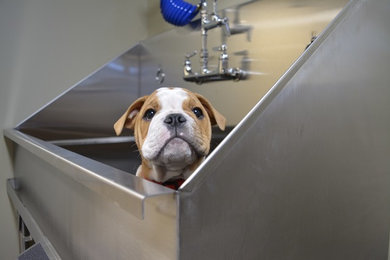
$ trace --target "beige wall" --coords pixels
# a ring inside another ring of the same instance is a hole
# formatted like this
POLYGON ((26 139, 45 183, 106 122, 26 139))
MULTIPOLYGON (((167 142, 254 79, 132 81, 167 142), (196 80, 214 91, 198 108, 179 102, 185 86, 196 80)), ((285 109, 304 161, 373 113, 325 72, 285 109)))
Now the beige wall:
MULTIPOLYGON (((147 36, 146 19, 148 3, 142 0, 133 1, 123 0, 71 0, 63 1, 41 0, 30 1, 26 0, 1 0, 0 5, 0 129, 13 127, 52 99, 111 59, 124 51, 147 36)), ((0 259, 15 259, 19 250, 15 217, 11 208, 6 192, 6 179, 12 177, 12 170, 9 156, 3 136, 0 140, 0 259)))

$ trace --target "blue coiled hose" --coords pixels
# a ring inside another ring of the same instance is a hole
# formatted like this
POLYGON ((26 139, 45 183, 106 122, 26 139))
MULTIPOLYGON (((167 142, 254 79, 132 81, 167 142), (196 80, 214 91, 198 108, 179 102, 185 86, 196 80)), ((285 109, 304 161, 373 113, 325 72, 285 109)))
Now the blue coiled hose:
POLYGON ((193 5, 181 0, 161 0, 160 3, 160 9, 163 16, 166 21, 174 25, 179 26, 183 26, 191 22, 191 20, 195 17, 198 12, 199 11, 197 6, 193 5))

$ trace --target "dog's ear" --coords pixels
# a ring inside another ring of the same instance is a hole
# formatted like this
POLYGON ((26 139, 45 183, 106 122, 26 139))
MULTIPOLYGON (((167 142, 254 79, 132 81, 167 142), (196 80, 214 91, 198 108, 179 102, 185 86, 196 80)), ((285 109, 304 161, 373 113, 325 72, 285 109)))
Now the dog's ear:
POLYGON ((225 117, 216 110, 206 98, 199 94, 195 93, 196 96, 206 110, 210 118, 211 124, 212 125, 213 125, 217 124, 218 126, 221 130, 225 130, 225 127, 226 121, 225 117))
POLYGON ((144 96, 140 98, 139 98, 131 104, 124 114, 122 115, 114 125, 114 128, 117 135, 120 135, 124 127, 131 129, 134 129, 135 120, 134 120, 136 116, 139 112, 144 103, 148 96, 144 96))

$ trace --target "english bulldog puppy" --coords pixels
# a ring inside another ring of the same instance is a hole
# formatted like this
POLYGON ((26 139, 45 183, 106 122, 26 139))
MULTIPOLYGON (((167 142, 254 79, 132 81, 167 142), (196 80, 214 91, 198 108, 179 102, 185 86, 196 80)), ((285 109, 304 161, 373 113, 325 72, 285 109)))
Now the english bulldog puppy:
POLYGON ((201 95, 182 88, 159 88, 151 94, 140 98, 135 101, 119 119, 114 125, 116 134, 120 135, 124 127, 134 130, 134 134, 137 146, 141 156, 142 162, 137 171, 136 175, 154 182, 162 184, 174 189, 177 189, 192 173, 203 160, 209 152, 212 132, 211 126, 216 124, 221 130, 225 129, 225 118, 212 106, 208 100, 201 95))

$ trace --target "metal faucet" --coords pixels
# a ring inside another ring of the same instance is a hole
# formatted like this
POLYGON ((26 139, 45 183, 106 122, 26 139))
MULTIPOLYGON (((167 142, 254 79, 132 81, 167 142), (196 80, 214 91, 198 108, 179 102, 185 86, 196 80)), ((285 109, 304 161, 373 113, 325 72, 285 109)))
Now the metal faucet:
POLYGON ((190 58, 194 56, 197 52, 195 51, 191 54, 184 56, 186 57, 184 65, 184 80, 200 83, 218 80, 227 80, 231 79, 238 80, 246 77, 246 73, 238 68, 228 68, 228 61, 229 57, 227 53, 227 47, 224 39, 218 50, 221 51, 217 70, 213 71, 209 70, 208 65, 209 54, 207 44, 208 31, 217 28, 221 27, 223 31, 223 35, 222 40, 231 35, 230 31, 229 22, 227 17, 219 17, 217 13, 217 7, 216 0, 213 3, 213 12, 209 16, 207 9, 207 2, 203 0, 200 5, 201 25, 201 32, 202 42, 200 54, 201 64, 201 69, 200 73, 193 72, 192 70, 190 58))

